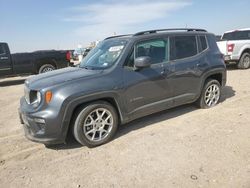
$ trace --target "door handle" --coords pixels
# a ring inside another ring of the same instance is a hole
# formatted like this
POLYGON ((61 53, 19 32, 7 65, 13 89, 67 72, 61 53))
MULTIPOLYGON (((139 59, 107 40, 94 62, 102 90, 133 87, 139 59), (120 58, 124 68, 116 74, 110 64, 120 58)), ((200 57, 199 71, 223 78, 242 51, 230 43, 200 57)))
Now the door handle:
POLYGON ((7 57, 0 57, 0 60, 7 60, 9 58, 7 57))

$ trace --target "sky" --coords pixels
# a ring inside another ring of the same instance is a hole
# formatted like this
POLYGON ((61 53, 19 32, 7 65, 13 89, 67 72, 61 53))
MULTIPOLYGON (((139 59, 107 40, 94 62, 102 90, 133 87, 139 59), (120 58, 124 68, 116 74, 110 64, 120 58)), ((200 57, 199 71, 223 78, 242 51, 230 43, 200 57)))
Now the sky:
POLYGON ((152 0, 94 0, 43 0, 39 1, 33 0, 0 0, 0 16, 1 20, 0 29, 0 42, 8 42, 11 52, 23 52, 47 49, 75 49, 80 43, 84 46, 89 45, 92 41, 105 39, 103 38, 116 34, 130 34, 145 30, 167 28, 189 27, 194 28, 203 28, 218 35, 226 31, 241 28, 250 28, 250 13, 249 9, 250 5, 250 0, 222 0, 218 1, 214 0, 152 0))

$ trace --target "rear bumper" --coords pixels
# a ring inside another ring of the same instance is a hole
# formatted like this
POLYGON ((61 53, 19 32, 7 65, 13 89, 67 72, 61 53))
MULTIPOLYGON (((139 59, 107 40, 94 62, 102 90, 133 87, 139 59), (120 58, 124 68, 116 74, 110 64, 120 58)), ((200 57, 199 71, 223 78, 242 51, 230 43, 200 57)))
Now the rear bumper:
POLYGON ((238 62, 240 58, 238 55, 224 55, 224 60, 227 64, 234 63, 238 62))

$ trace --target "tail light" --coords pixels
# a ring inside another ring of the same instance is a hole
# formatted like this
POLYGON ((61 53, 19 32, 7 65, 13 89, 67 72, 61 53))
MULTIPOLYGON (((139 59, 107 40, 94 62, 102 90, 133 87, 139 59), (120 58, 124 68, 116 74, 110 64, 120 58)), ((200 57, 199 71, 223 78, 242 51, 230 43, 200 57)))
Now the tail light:
POLYGON ((227 47, 227 51, 229 52, 233 52, 235 45, 236 44, 228 44, 227 47))
POLYGON ((67 51, 66 56, 66 58, 69 62, 71 58, 71 54, 70 51, 67 51))

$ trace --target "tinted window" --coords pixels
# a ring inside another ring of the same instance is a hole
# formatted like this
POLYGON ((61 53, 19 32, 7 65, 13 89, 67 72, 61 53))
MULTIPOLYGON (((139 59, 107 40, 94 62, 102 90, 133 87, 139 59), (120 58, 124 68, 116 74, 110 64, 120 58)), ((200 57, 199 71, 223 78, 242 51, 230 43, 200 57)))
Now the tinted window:
POLYGON ((222 38, 222 40, 250 40, 250 31, 237 31, 233 32, 225 33, 222 38))
POLYGON ((167 41, 156 39, 158 40, 154 40, 143 42, 142 42, 136 45, 135 50, 135 58, 143 56, 147 56, 151 57, 152 61, 152 64, 155 64, 164 62, 168 61, 168 46, 167 41))
POLYGON ((197 54, 197 48, 196 37, 194 36, 176 36, 170 41, 172 42, 171 47, 171 60, 187 58, 187 57, 191 57, 197 54))
POLYGON ((5 52, 4 45, 1 45, 0 43, 0 54, 5 54, 5 52))
POLYGON ((200 39, 201 47, 201 51, 202 51, 206 50, 208 46, 207 45, 207 41, 205 36, 201 36, 199 37, 200 39))

